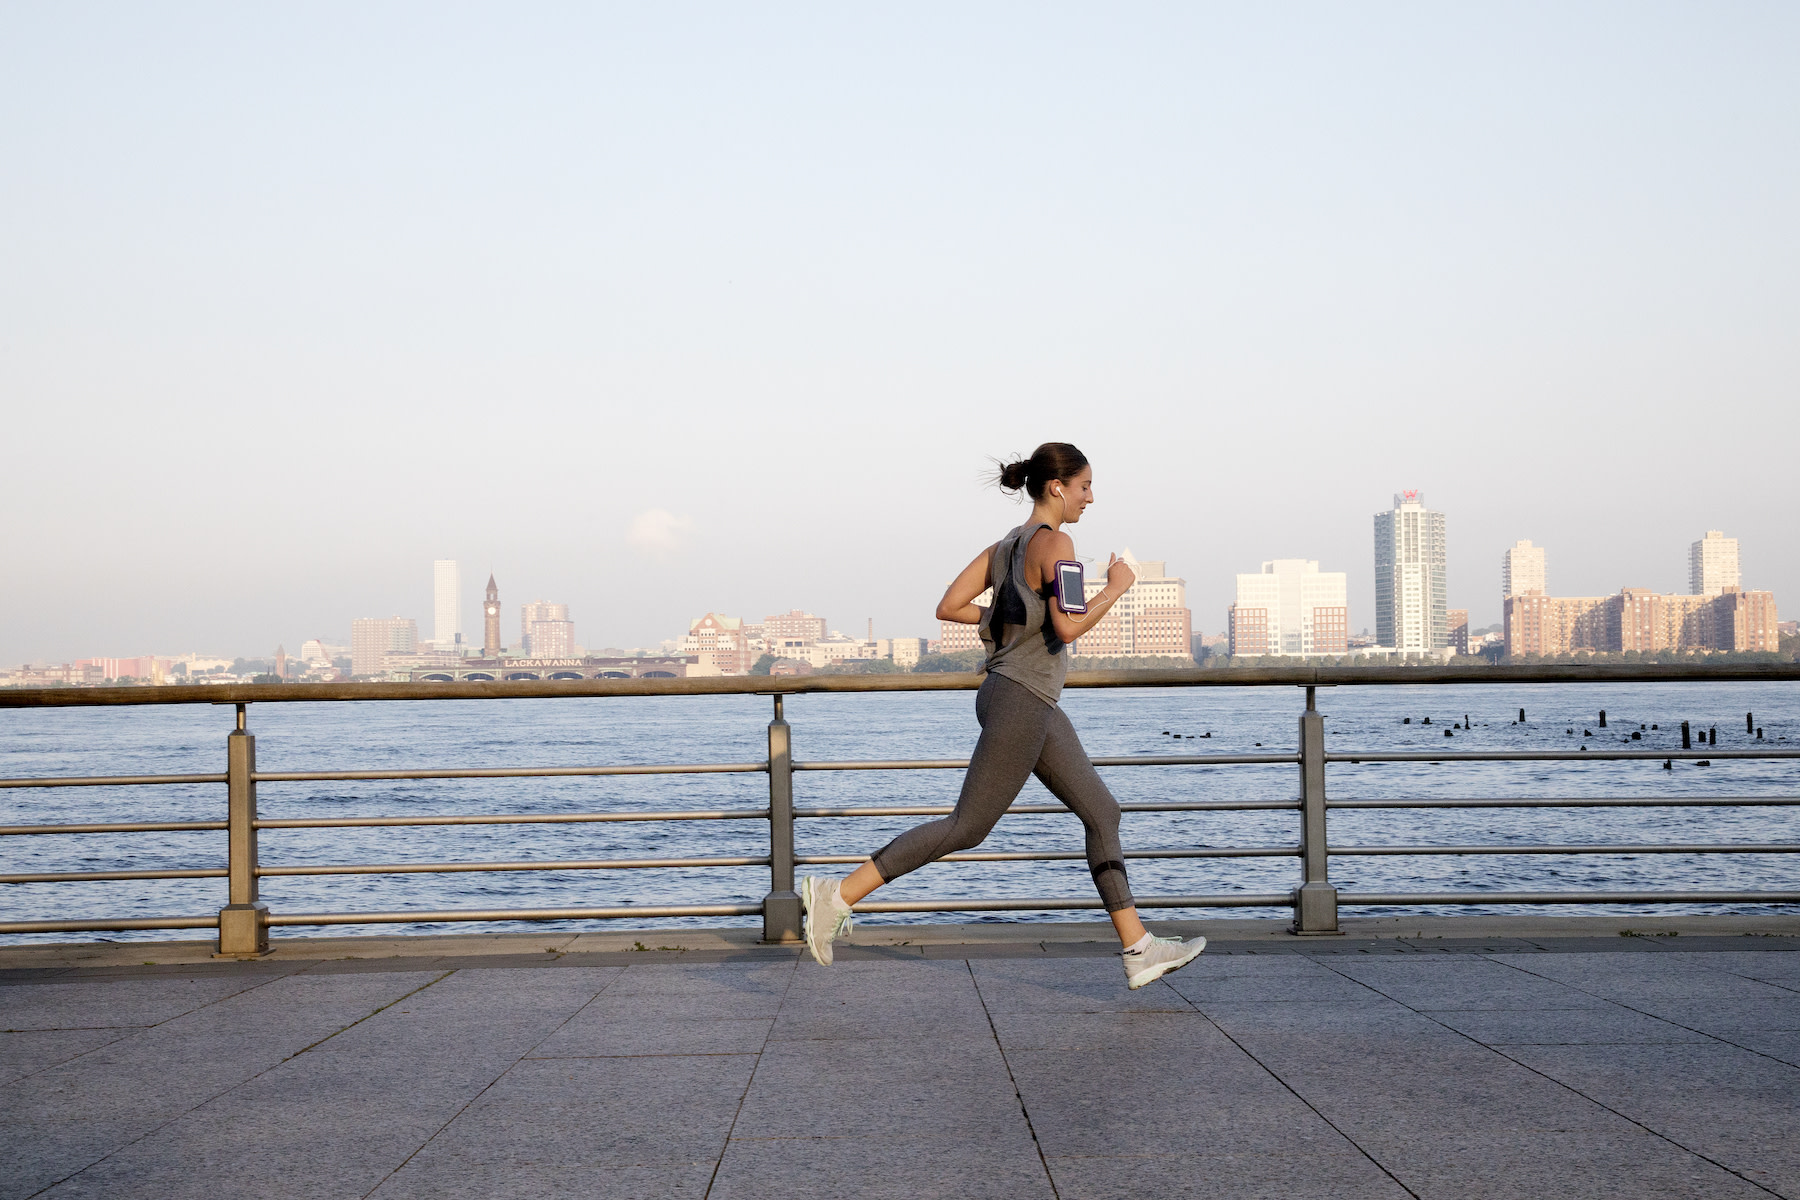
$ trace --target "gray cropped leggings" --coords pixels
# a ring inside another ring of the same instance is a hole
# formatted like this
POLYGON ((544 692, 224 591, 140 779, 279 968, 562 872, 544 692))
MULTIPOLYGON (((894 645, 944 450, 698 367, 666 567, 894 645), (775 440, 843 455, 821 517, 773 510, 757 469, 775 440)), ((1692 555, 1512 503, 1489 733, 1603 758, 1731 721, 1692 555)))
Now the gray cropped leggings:
POLYGON ((1084 823, 1087 861, 1107 912, 1134 907, 1123 861, 1119 833, 1121 809, 1096 772, 1065 713, 1006 677, 989 674, 976 696, 976 714, 982 730, 953 813, 904 832, 872 856, 874 865, 884 881, 891 881, 949 853, 972 848, 981 843, 1033 774, 1084 823))

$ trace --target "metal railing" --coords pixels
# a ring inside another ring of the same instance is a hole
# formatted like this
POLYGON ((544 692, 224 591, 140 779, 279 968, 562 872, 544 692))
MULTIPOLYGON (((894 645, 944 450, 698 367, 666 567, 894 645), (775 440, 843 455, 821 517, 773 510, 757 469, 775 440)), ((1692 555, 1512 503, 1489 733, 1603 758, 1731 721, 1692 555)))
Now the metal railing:
MULTIPOLYGON (((215 914, 0 922, 0 933, 216 928, 222 955, 264 954, 272 927, 421 922, 511 921, 761 915, 765 941, 794 941, 801 931, 795 867, 857 863, 864 855, 797 855, 794 823, 800 819, 942 815, 949 805, 795 807, 794 773, 962 769, 967 759, 794 762, 783 696, 831 692, 971 690, 981 682, 974 674, 476 683, 204 686, 0 691, 0 708, 212 703, 236 705, 236 727, 227 736, 225 773, 0 779, 0 789, 224 784, 226 819, 0 826, 0 837, 64 834, 226 831, 225 867, 0 874, 4 884, 224 878, 227 903, 215 914), (773 697, 765 760, 726 763, 325 771, 258 771, 246 714, 251 703, 747 694, 773 697), (372 874, 671 869, 768 867, 770 888, 760 903, 276 913, 258 897, 262 878, 372 874), (262 819, 256 802, 259 783, 755 773, 768 775, 767 807, 701 810, 262 819), (260 830, 747 820, 767 822, 767 855, 557 860, 360 863, 263 866, 257 854, 260 830)), ((1340 892, 1329 880, 1332 857, 1418 855, 1796 854, 1800 844, 1332 844, 1327 815, 1334 809, 1800 806, 1800 796, 1384 798, 1326 799, 1327 766, 1334 764, 1800 758, 1800 748, 1562 751, 1329 751, 1315 693, 1319 687, 1380 685, 1800 681, 1800 665, 1695 666, 1361 668, 1073 672, 1070 688, 1297 686, 1306 692, 1296 750, 1248 754, 1109 756, 1091 760, 1100 767, 1290 765, 1298 767, 1298 796, 1291 800, 1184 800, 1120 805, 1127 812, 1296 811, 1300 820, 1293 845, 1129 849, 1126 859, 1298 858, 1300 878, 1289 892, 1140 896, 1144 908, 1292 908, 1296 934, 1334 934, 1343 906, 1518 904, 1800 903, 1800 890, 1340 892)), ((1098 909, 1099 898, 1013 897, 869 901, 858 912, 897 913, 1098 909)), ((1043 862, 1082 859, 1077 851, 976 851, 948 855, 948 862, 1043 862)), ((1009 816, 1066 812, 1060 804, 1014 804, 1009 816)))

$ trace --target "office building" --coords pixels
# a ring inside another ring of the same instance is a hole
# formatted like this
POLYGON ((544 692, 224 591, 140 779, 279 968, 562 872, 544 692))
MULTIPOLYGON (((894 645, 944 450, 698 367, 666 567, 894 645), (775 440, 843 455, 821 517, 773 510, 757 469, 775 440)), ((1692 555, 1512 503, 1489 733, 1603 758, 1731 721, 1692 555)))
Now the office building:
POLYGON ((461 592, 459 563, 454 560, 435 560, 433 566, 433 647, 440 650, 451 650, 461 644, 463 631, 460 606, 461 592))
POLYGON ((375 675, 383 672, 385 657, 391 654, 414 654, 418 652, 417 622, 411 618, 391 617, 387 618, 360 618, 352 620, 351 641, 352 675, 375 675))
POLYGON ((1448 610, 1448 645, 1456 654, 1465 655, 1470 654, 1470 643, 1467 610, 1448 610))
POLYGON ((807 643, 822 641, 827 637, 827 624, 824 618, 795 608, 787 613, 765 617, 761 627, 761 637, 770 642, 778 641, 807 643))
POLYGON ((1237 575, 1236 601, 1228 613, 1229 651, 1234 657, 1340 655, 1347 652, 1347 573, 1320 571, 1317 560, 1286 559, 1263 562, 1260 573, 1237 575))
POLYGON ((876 644, 877 657, 892 659, 898 668, 909 671, 927 651, 927 639, 914 637, 879 639, 876 644))
POLYGON ((1426 509, 1421 491, 1409 490, 1394 495, 1393 509, 1374 515, 1374 542, 1376 637, 1378 645, 1404 653, 1427 653, 1444 649, 1448 644, 1446 527, 1444 514, 1426 509))
POLYGON ((742 619, 709 612, 691 623, 688 635, 682 640, 681 653, 693 662, 686 672, 690 676, 747 676, 756 659, 742 619))
POLYGON ((1689 591, 1693 594, 1707 596, 1720 596, 1727 588, 1741 588, 1738 545, 1738 539, 1725 537, 1722 531, 1709 530, 1702 539, 1691 544, 1689 554, 1689 591))
POLYGON ((521 652, 532 657, 567 657, 574 654, 575 640, 568 605, 539 601, 521 604, 521 652))
POLYGON ((1520 540, 1503 554, 1502 567, 1502 597, 1532 593, 1548 594, 1545 548, 1533 546, 1531 540, 1520 540))

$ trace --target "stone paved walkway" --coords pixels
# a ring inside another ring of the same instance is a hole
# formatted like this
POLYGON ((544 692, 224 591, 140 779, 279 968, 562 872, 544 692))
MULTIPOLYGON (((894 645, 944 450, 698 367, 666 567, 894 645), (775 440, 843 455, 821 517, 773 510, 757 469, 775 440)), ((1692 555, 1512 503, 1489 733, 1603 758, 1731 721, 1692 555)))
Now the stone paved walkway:
POLYGON ((1792 938, 1638 939, 1568 939, 1549 949, 1503 943, 1220 945, 1187 970, 1133 994, 1100 943, 850 948, 826 971, 780 948, 674 955, 624 953, 12 970, 0 977, 0 1197, 784 1197, 1241 1197, 1296 1198, 1800 1197, 1800 957, 1792 938))

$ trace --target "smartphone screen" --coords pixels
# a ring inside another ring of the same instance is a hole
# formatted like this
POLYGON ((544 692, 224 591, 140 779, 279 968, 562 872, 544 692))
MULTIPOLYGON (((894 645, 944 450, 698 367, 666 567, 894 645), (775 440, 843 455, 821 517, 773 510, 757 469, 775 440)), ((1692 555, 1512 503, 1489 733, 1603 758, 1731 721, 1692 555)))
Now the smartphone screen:
POLYGON ((1057 595, 1064 612, 1079 614, 1085 613, 1086 609, 1083 566, 1079 563, 1064 560, 1057 563, 1057 595))

